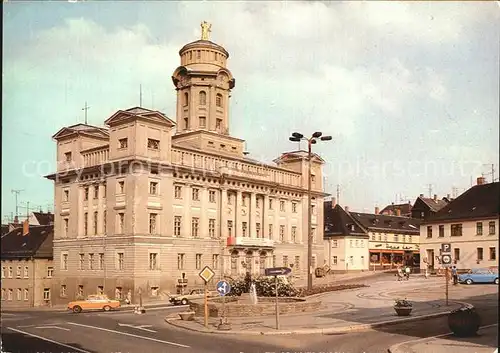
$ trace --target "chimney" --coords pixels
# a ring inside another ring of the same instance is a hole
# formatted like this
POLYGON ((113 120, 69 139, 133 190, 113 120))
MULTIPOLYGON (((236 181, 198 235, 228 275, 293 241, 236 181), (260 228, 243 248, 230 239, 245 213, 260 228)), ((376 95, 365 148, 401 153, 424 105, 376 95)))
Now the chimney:
POLYGON ((380 211, 378 206, 376 207, 375 208, 375 214, 379 214, 380 211))
POLYGON ((424 196, 424 194, 420 194, 419 197, 423 198, 424 196))
POLYGON ((19 222, 19 220, 17 214, 14 218, 14 219, 13 223, 16 224, 20 223, 19 222))
POLYGON ((25 236, 28 234, 29 234, 29 219, 26 219, 23 223, 23 231, 22 235, 25 236))
POLYGON ((332 199, 332 207, 331 205, 332 209, 335 208, 336 204, 336 199, 334 196, 332 199))
POLYGON ((349 206, 345 206, 344 208, 346 212, 349 212, 349 206))
POLYGON ((434 201, 438 200, 437 199, 437 194, 434 194, 434 201))
POLYGON ((447 199, 450 200, 450 194, 447 194, 447 199))
POLYGON ((481 176, 482 177, 478 177, 477 180, 477 185, 481 185, 485 184, 485 178, 481 176))
POLYGON ((401 216, 401 211, 398 207, 396 210, 396 214, 397 216, 401 216))

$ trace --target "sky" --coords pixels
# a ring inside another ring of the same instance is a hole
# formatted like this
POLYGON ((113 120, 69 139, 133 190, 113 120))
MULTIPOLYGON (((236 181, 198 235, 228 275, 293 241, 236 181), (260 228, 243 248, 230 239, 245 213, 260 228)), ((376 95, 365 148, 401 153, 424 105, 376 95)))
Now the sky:
POLYGON ((101 127, 114 112, 139 105, 139 88, 142 84, 142 106, 162 112, 175 120, 176 93, 170 76, 180 64, 178 52, 182 45, 200 39, 200 21, 212 23, 211 40, 225 47, 230 54, 228 66, 236 80, 230 103, 230 135, 246 140, 246 148, 252 158, 270 162, 284 152, 297 149, 298 145, 287 140, 294 130, 310 136, 316 130, 332 136, 333 140, 315 145, 313 150, 324 158, 325 191, 335 195, 340 190, 339 203, 353 210, 368 212, 391 203, 414 201, 419 194, 444 196, 463 193, 481 173, 488 173, 493 162, 497 179, 499 154, 499 39, 500 5, 495 2, 299 2, 188 1, 184 2, 142 1, 29 2, 12 0, 3 4, 2 174, 2 220, 16 210, 14 190, 21 190, 18 199, 20 206, 53 207, 53 183, 42 177, 55 170, 56 144, 51 138, 60 128, 84 121, 83 107, 88 101, 88 122, 101 127))

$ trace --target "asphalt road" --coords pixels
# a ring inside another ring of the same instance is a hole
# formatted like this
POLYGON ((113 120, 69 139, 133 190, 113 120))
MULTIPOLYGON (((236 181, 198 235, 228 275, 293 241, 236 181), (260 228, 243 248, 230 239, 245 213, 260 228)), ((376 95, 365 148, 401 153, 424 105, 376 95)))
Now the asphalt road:
MULTIPOLYGON (((144 315, 137 315, 130 311, 82 313, 76 314, 64 312, 30 311, 2 313, 2 332, 3 350, 11 353, 40 352, 63 352, 100 353, 123 352, 135 353, 158 352, 215 352, 219 353, 310 352, 371 352, 386 353, 389 346, 414 339, 448 333, 447 317, 390 326, 365 332, 325 335, 264 336, 243 336, 203 334, 177 329, 165 323, 164 319, 166 315, 184 310, 181 306, 148 310, 144 315)), ((498 323, 498 293, 486 295, 478 295, 466 300, 477 307, 482 319, 482 325, 498 323)), ((362 281, 375 283, 375 278, 362 281)), ((481 292, 482 287, 478 286, 477 294, 481 292)))

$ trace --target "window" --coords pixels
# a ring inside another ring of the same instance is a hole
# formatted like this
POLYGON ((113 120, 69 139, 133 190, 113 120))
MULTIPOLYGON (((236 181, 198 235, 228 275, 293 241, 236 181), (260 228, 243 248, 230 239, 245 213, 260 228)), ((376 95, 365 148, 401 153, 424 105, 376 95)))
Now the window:
POLYGON ((452 224, 451 227, 451 236, 462 236, 462 224, 452 224))
POLYGON ((297 241, 296 236, 297 231, 297 227, 296 226, 292 226, 291 231, 291 240, 294 244, 297 241))
POLYGON ((158 253, 150 253, 149 256, 149 269, 152 270, 156 270, 158 269, 157 258, 158 253))
POLYGON ((119 231, 118 229, 119 233, 123 233, 124 229, 124 213, 119 213, 118 216, 119 220, 118 221, 119 231))
POLYGON ((209 234, 210 238, 215 238, 215 219, 209 219, 209 234))
POLYGON ((182 199, 182 187, 178 185, 175 185, 174 188, 174 197, 177 199, 182 199))
POLYGON ((197 238, 199 235, 199 218, 197 217, 193 217, 192 219, 192 223, 191 236, 195 238, 197 238))
POLYGON ((199 104, 202 105, 206 105, 206 92, 204 91, 200 91, 199 94, 199 104))
POLYGON ((269 224, 268 227, 268 238, 271 239, 273 238, 273 224, 269 224))
POLYGON ((223 105, 222 101, 223 99, 222 95, 219 92, 216 96, 216 106, 218 107, 222 107, 223 105))
POLYGON ((72 154, 71 152, 67 152, 63 155, 65 155, 65 161, 67 162, 71 162, 72 160, 72 154))
MULTIPOLYGON (((394 242, 398 242, 398 235, 394 235, 394 236, 393 239, 394 237, 394 242)), ((432 234, 432 230, 431 228, 431 232, 432 234)))
POLYGON ((79 255, 79 270, 83 270, 84 268, 84 255, 85 254, 81 253, 79 255))
POLYGON ((285 225, 280 225, 279 230, 279 240, 282 242, 286 241, 285 240, 285 225))
POLYGON ((280 203, 280 211, 283 211, 281 212, 285 211, 285 201, 281 200, 280 203))
POLYGON ((177 257, 178 263, 178 268, 179 270, 183 270, 184 268, 184 258, 185 254, 181 253, 179 253, 177 257))
POLYGON ((152 234, 157 234, 157 214, 153 213, 152 212, 149 216, 149 233, 152 234))
POLYGON ((350 248, 353 248, 353 240, 350 240, 349 244, 350 242, 350 248))
POLYGON ((373 234, 372 234, 371 239, 373 241, 377 240, 375 239, 375 235, 373 234))
POLYGON ((231 237, 232 237, 233 221, 229 220, 228 219, 227 224, 228 236, 231 237))
POLYGON ((189 102, 189 95, 186 91, 183 96, 183 106, 188 106, 189 102))
POLYGON ((218 269, 219 265, 219 255, 217 254, 213 254, 212 257, 212 265, 214 269, 218 269))
POLYGON ((228 193, 227 196, 227 201, 228 205, 232 205, 232 199, 231 194, 228 193))
POLYGON ((153 139, 148 138, 148 140, 147 145, 148 149, 159 150, 160 142, 159 140, 153 139))
POLYGON ((210 190, 209 193, 209 202, 214 203, 216 202, 216 194, 214 190, 210 190))
POLYGON ((8 272, 8 278, 12 278, 13 276, 13 268, 11 267, 9 267, 8 272))
POLYGON ((93 190, 94 192, 93 197, 94 199, 98 199, 99 197, 99 186, 97 185, 95 186, 94 186, 93 190))
POLYGON ((333 248, 337 248, 338 246, 338 240, 332 240, 332 246, 333 248))
POLYGON ((364 240, 360 240, 361 248, 364 248, 365 246, 364 240))
POLYGON ((314 183, 315 183, 315 175, 313 174, 311 174, 311 182, 314 183))
POLYGON ((292 203, 292 211, 293 213, 297 213, 297 203, 293 202, 292 203))
POLYGON ((68 237, 69 225, 69 219, 67 218, 63 218, 63 224, 64 236, 68 237))
POLYGON ((84 200, 87 201, 89 196, 89 189, 90 188, 86 187, 84 189, 84 200))
MULTIPOLYGON (((439 234, 437 235, 440 237, 444 237, 444 225, 439 225, 438 230, 439 234)), ((411 243, 411 240, 410 241, 411 243)))
POLYGON ((242 236, 245 237, 247 236, 247 222, 242 222, 242 236))
POLYGON ((216 121, 216 129, 219 130, 221 129, 222 123, 222 119, 217 118, 216 121))
POLYGON ((181 216, 174 216, 174 236, 180 236, 181 232, 181 220, 182 220, 181 216))
POLYGON ((196 269, 201 269, 202 261, 202 254, 196 254, 196 258, 194 259, 196 259, 195 266, 196 264, 196 269))
POLYGON ((68 200, 69 202, 69 190, 64 190, 63 193, 63 201, 67 202, 68 200))
POLYGON ((21 277, 21 266, 17 266, 16 273, 16 277, 19 278, 21 277))
POLYGON ((24 301, 28 301, 29 299, 29 291, 28 289, 24 289, 24 301))
POLYGON ((282 259, 283 265, 284 267, 288 267, 289 263, 288 262, 288 256, 286 255, 284 255, 282 259))
POLYGON ((124 268, 124 254, 123 252, 119 252, 118 254, 117 252, 117 269, 119 270, 123 270, 124 268))
POLYGON ((47 270, 47 278, 51 278, 53 277, 54 269, 53 267, 48 267, 47 270))
POLYGON ((269 210, 273 210, 273 199, 269 199, 269 210))
POLYGON ((261 237, 261 223, 256 223, 256 228, 255 233, 256 231, 256 237, 259 238, 261 237))
POLYGON ((454 257, 455 263, 460 260, 460 248, 454 248, 454 257))
POLYGON ((17 299, 18 301, 22 300, 22 292, 21 288, 17 288, 17 299))
POLYGON ((189 127, 189 120, 186 116, 184 119, 184 130, 187 130, 189 127))
POLYGON ((10 302, 13 298, 13 289, 8 289, 8 298, 7 298, 10 302))
POLYGON ((247 197, 244 195, 242 195, 242 206, 245 207, 247 206, 247 197))
MULTIPOLYGON (((412 243, 412 237, 410 234, 409 239, 409 243, 412 243)), ((443 230, 444 232, 444 228, 443 226, 443 230)))
POLYGON ((50 288, 44 288, 43 294, 43 298, 45 301, 49 301, 51 297, 50 292, 50 288))
POLYGON ((98 260, 99 262, 98 261, 99 270, 103 270, 104 268, 104 253, 99 253, 98 256, 98 260))
POLYGON ((68 254, 64 253, 61 256, 61 269, 64 270, 68 270, 68 254))
POLYGON ((201 57, 201 51, 199 50, 197 50, 197 59, 200 59, 201 57))
POLYGON ((118 184, 118 192, 119 194, 123 194, 124 192, 125 182, 123 181, 119 181, 118 184))
POLYGON ((355 247, 358 248, 359 246, 359 242, 357 238, 355 241, 355 247))
POLYGON ((332 262, 335 266, 336 264, 337 266, 338 260, 337 256, 333 256, 332 262))
POLYGON ((197 201, 199 201, 199 189, 197 188, 193 188, 192 191, 192 200, 197 201))
POLYGON ((153 195, 157 195, 158 191, 158 182, 150 182, 149 193, 149 194, 153 195))
POLYGON ((427 238, 432 238, 432 226, 427 226, 427 238))
POLYGON ((477 248, 477 261, 479 261, 483 260, 483 248, 477 248))
POLYGON ((350 255, 349 260, 350 265, 353 265, 354 263, 354 258, 355 257, 351 256, 350 255))
POLYGON ((3 287, 1 290, 1 299, 4 300, 6 299, 6 291, 3 287))
POLYGON ((93 234, 96 235, 97 235, 98 231, 98 212, 94 212, 93 217, 93 234))
POLYGON ((30 277, 29 276, 29 267, 27 266, 25 266, 24 269, 23 277, 26 278, 30 277))
POLYGON ((496 260, 496 248, 494 247, 490 247, 489 250, 489 260, 492 261, 496 260))
POLYGON ((489 224, 489 235, 494 235, 496 232, 495 225, 495 221, 490 221, 489 224))
POLYGON ((300 256, 295 256, 294 267, 295 271, 300 271, 300 256))
POLYGON ((93 253, 89 253, 89 268, 90 270, 94 270, 94 255, 93 253))
POLYGON ((206 128, 206 117, 202 116, 200 117, 199 118, 199 127, 202 128, 206 128))
POLYGON ((477 222, 476 225, 476 235, 483 235, 483 223, 481 222, 477 222))
POLYGON ((260 199, 258 198, 256 198, 256 208, 259 209, 260 207, 260 199))
POLYGON ((127 138, 123 138, 118 140, 119 144, 119 149, 124 149, 128 147, 128 140, 127 138))
POLYGON ((88 214, 86 211, 84 214, 84 235, 88 235, 88 214))

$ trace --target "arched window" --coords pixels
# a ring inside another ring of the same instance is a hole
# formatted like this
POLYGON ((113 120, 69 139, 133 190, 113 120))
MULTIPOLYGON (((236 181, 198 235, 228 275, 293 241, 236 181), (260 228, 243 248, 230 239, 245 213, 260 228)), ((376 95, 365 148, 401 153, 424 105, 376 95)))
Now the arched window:
POLYGON ((202 105, 206 105, 206 92, 204 91, 200 91, 199 96, 199 104, 202 105))
POLYGON ((187 92, 185 92, 184 95, 183 106, 188 106, 189 102, 189 96, 187 92))
POLYGON ((220 93, 216 95, 216 106, 218 107, 222 107, 222 98, 223 100, 222 93, 221 95, 220 93))

